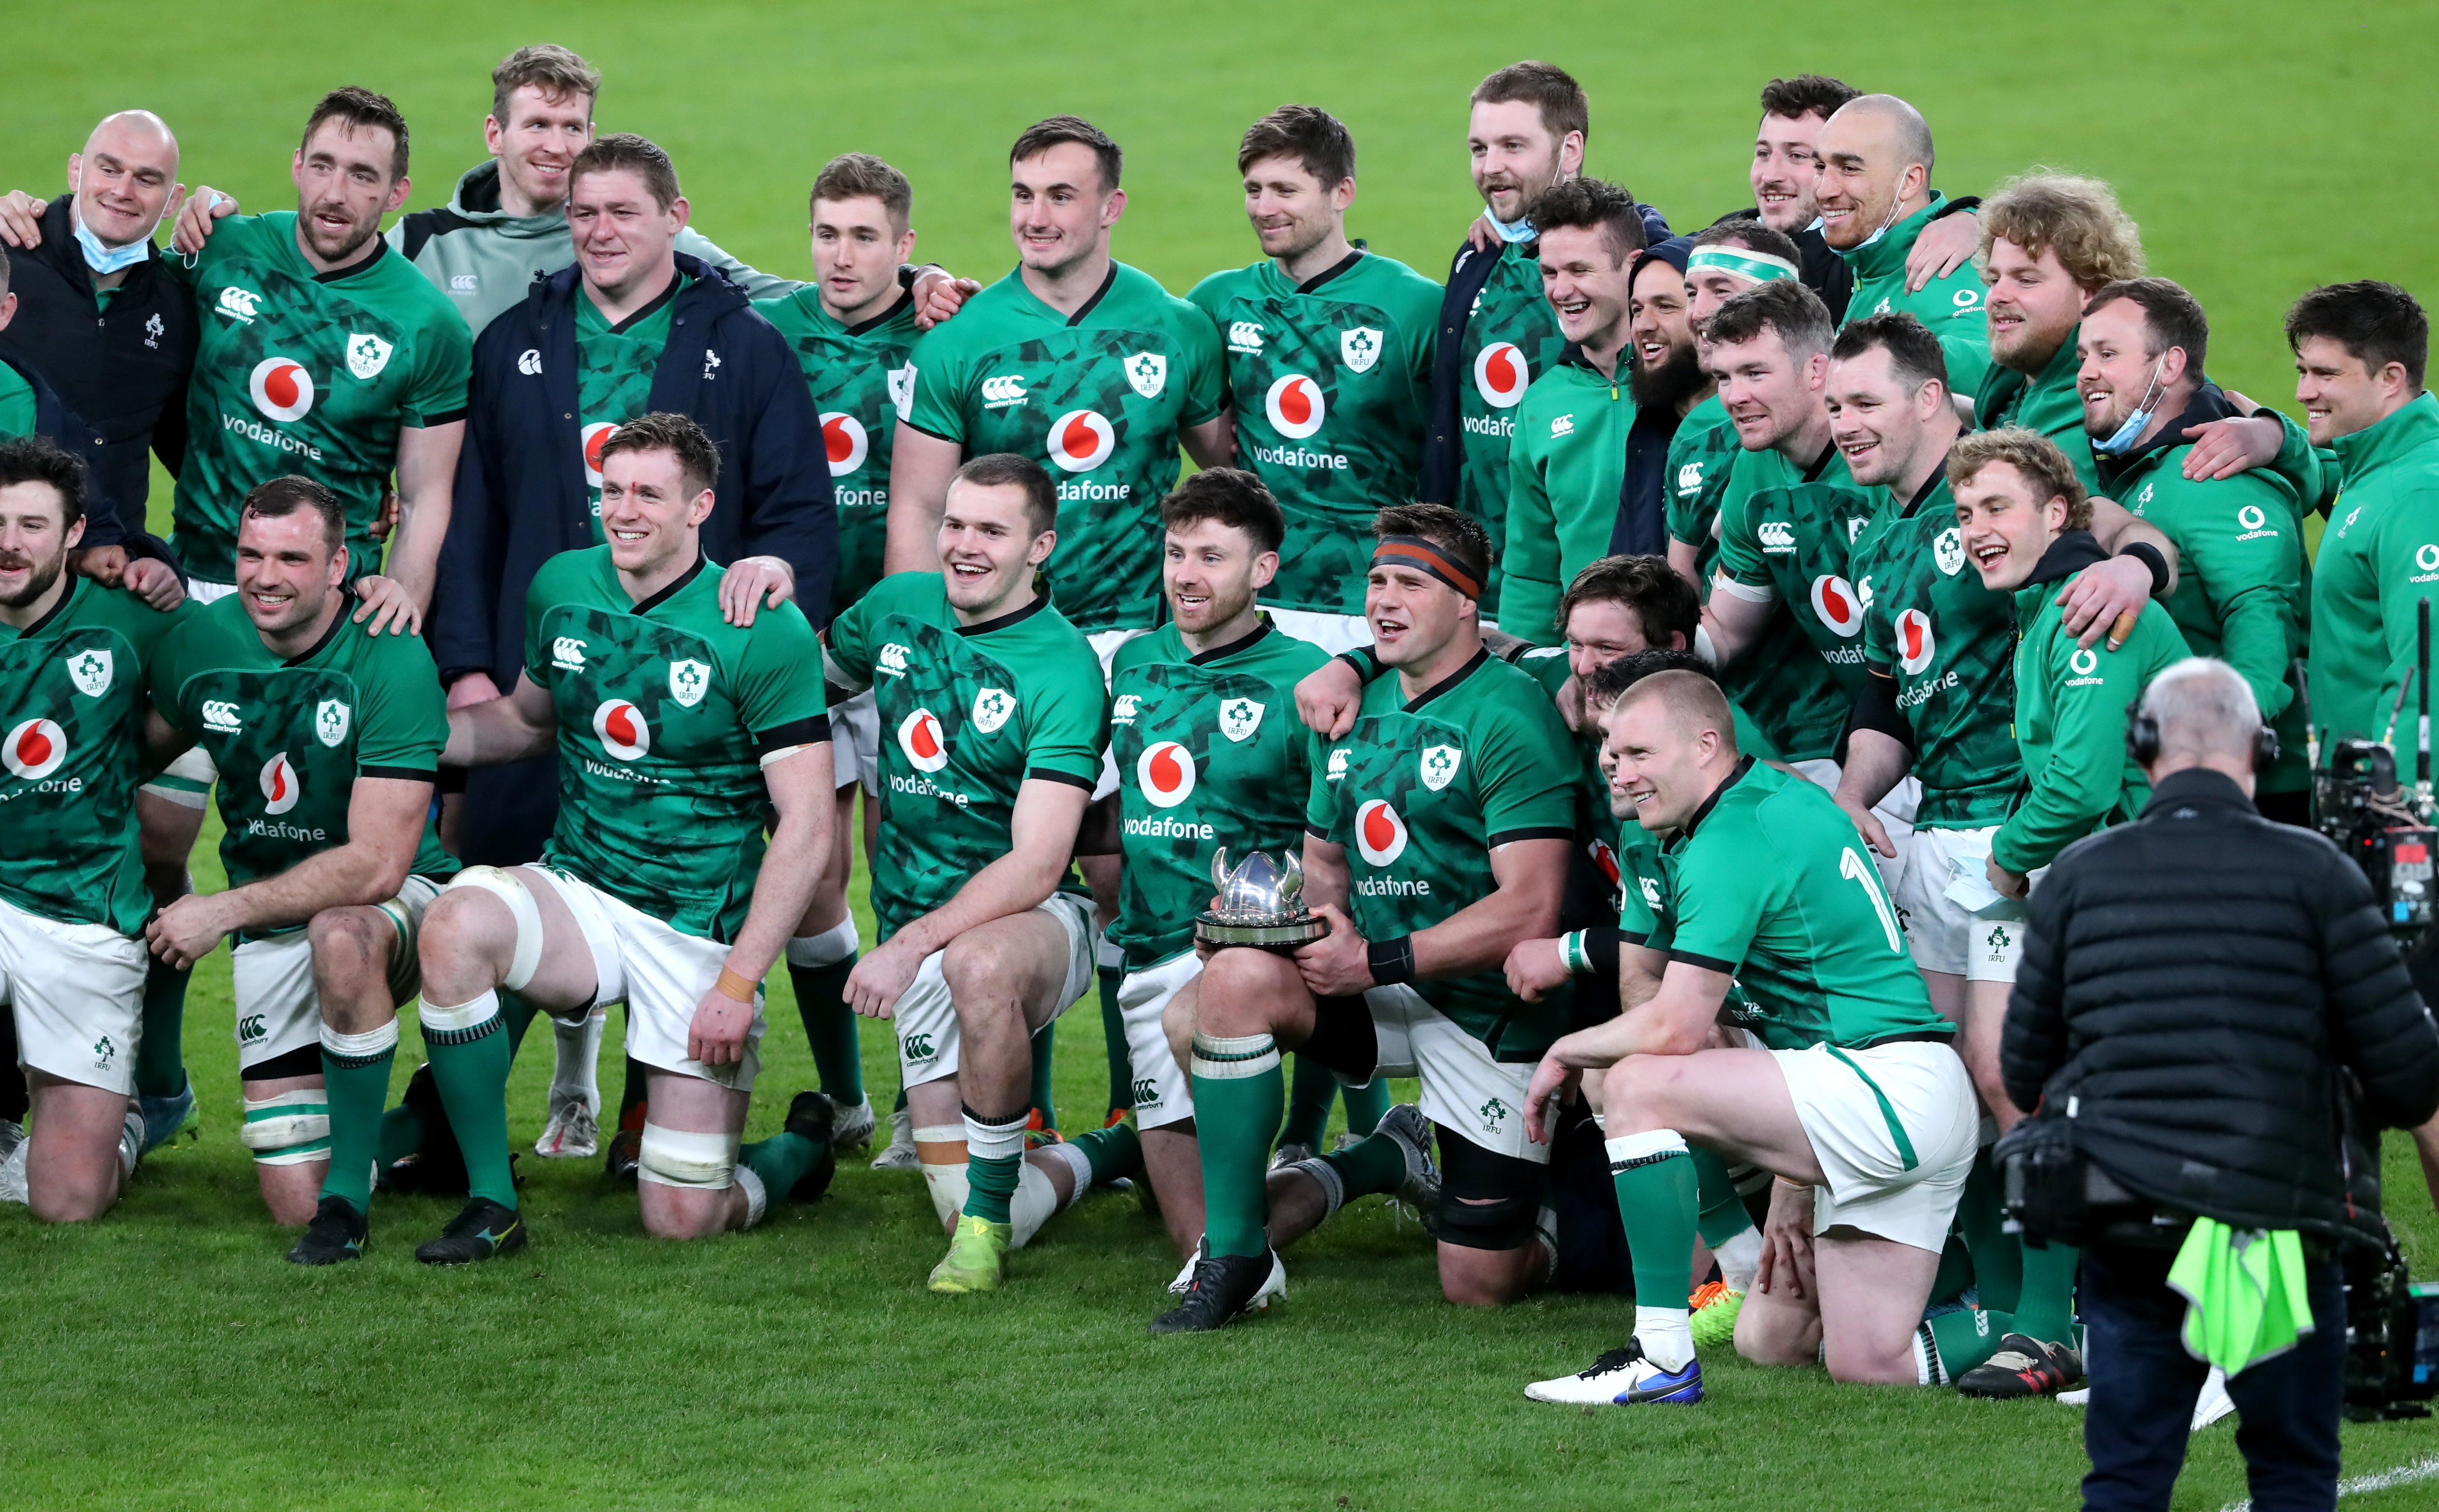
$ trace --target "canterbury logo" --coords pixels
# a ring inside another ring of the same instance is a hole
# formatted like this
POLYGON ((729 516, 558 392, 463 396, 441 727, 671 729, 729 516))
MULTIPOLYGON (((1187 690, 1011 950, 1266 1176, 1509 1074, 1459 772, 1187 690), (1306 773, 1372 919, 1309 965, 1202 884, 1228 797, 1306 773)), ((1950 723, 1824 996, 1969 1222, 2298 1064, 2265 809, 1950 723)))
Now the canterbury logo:
POLYGON ((206 729, 220 733, 235 733, 240 727, 240 705, 230 702, 205 701, 201 707, 202 717, 206 729))
POLYGON ((1024 403, 1027 398, 1024 377, 1016 375, 1004 375, 986 379, 981 385, 981 391, 986 408, 1001 408, 1024 403))
POLYGON ((883 645, 881 649, 875 670, 884 675, 901 678, 906 675, 910 648, 900 643, 891 642, 883 645))
POLYGON ((1792 525, 1783 522, 1766 522, 1759 526, 1757 536, 1766 552, 1792 552, 1795 545, 1792 525))
POLYGON ((261 294, 232 285, 220 290, 216 308, 219 314, 243 323, 251 323, 258 315, 261 294))
POLYGON ((538 348, 527 348, 520 354, 517 364, 518 371, 525 376, 539 376, 543 370, 542 361, 538 348))
POLYGON ((1243 354, 1259 354, 1263 349, 1263 327, 1255 322, 1239 320, 1231 323, 1228 333, 1228 344, 1230 350, 1243 354))
POLYGON ((567 670, 582 670, 585 666, 585 643, 582 639, 569 636, 561 636, 554 638, 552 649, 552 664, 555 669, 567 670))

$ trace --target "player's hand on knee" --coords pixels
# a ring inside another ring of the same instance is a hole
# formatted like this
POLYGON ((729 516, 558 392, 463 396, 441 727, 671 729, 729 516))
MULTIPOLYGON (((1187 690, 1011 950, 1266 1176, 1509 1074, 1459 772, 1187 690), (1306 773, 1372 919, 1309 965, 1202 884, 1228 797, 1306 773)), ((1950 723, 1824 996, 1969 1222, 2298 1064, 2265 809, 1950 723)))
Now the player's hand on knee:
POLYGON ((700 999, 689 1025, 687 1049, 689 1058, 706 1066, 728 1065, 741 1060, 742 1050, 756 1014, 752 1003, 740 1003, 714 987, 700 999))
POLYGON ((1315 997, 1357 996, 1376 985, 1369 970, 1368 943, 1349 917, 1334 905, 1324 902, 1313 911, 1330 924, 1330 934, 1297 949, 1293 958, 1307 987, 1315 997))
POLYGON ((885 1021, 893 1016, 895 1004, 913 983, 921 967, 921 959, 893 939, 861 957, 850 973, 845 993, 849 1006, 860 1015, 885 1021))
POLYGON ((1350 729, 1362 695, 1362 682, 1354 669, 1344 662, 1334 658, 1301 680, 1294 690, 1298 717, 1308 727, 1329 739, 1339 738, 1350 729))
POLYGON ((757 556, 741 559, 729 567, 721 583, 720 597, 724 620, 740 628, 752 626, 761 607, 775 607, 794 596, 794 574, 789 563, 774 556, 757 556))
POLYGON ((169 563, 153 558, 136 558, 127 562, 121 577, 121 585, 157 611, 166 612, 175 609, 187 596, 182 576, 169 563))
POLYGON ((1762 1230, 1762 1255, 1755 1281, 1761 1292, 1811 1299, 1818 1296, 1813 1265, 1811 1223, 1813 1207, 1812 1188, 1774 1178, 1771 1201, 1762 1230))
POLYGON ((419 634, 421 613, 408 590, 394 579, 378 575, 368 575, 357 580, 355 591, 363 601, 352 616, 355 622, 364 625, 367 634, 379 635, 386 629, 392 633, 419 634))
POLYGON ((1535 1143, 1547 1144, 1555 1131, 1555 1117, 1544 1116, 1555 1099, 1572 1103, 1579 1088, 1581 1074, 1580 1069, 1562 1065, 1554 1056, 1546 1056, 1538 1063, 1528 1087, 1525 1110, 1528 1136, 1535 1143))
POLYGON ((1567 969, 1556 939, 1533 939, 1520 942, 1508 952, 1504 968, 1510 991, 1524 1001, 1539 1002, 1543 993, 1564 984, 1572 974, 1567 969))

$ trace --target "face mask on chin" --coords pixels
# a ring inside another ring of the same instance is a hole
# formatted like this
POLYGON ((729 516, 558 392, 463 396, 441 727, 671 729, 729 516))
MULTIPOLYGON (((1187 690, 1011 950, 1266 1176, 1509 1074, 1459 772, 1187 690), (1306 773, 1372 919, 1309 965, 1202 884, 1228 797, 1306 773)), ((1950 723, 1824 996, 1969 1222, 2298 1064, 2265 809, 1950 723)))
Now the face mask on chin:
POLYGON ((2142 400, 2119 428, 2105 440, 2095 439, 2091 443, 2095 454, 2115 457, 2131 449, 2153 421, 2162 389, 2161 376, 2164 364, 2164 351, 2155 363, 2154 373, 2142 400))
POLYGON ((109 248, 84 224, 72 198, 70 204, 72 229, 87 265, 96 275, 110 276, 145 260, 152 252, 151 236, 158 224, 159 217, 141 236, 122 246, 109 248))

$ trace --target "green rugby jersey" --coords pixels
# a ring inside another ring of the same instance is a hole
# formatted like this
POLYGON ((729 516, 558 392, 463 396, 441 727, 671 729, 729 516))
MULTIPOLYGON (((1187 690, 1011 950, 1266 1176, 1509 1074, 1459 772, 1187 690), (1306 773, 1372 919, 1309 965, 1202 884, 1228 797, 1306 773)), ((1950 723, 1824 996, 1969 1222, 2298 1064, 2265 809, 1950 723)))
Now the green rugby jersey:
POLYGON ((685 934, 725 942, 742 926, 765 850, 764 827, 773 813, 760 762, 770 753, 829 738, 818 643, 797 605, 764 608, 749 628, 727 624, 718 600, 723 568, 700 557, 683 577, 642 601, 632 600, 618 578, 607 545, 556 554, 537 573, 526 598, 525 676, 550 695, 559 725, 560 810, 542 863, 566 871, 685 934))
POLYGON ((1990 361, 1973 396, 1975 430, 1988 431, 2014 425, 2031 429, 2054 441, 2065 453, 2088 493, 2103 494, 2097 462, 2084 423, 2085 410, 2076 386, 2081 360, 2076 347, 2079 324, 2038 374, 2029 376, 1990 361))
POLYGON ((1109 698, 1098 660, 1083 634, 1056 609, 1045 587, 1024 608, 973 625, 959 625, 937 573, 907 572, 887 576, 828 628, 828 656, 842 687, 874 689, 881 731, 881 822, 870 893, 883 937, 949 901, 970 877, 1010 850, 1013 809, 1022 782, 1038 777, 1093 791, 1100 774, 1109 698))
MULTIPOLYGON (((2082 649, 2065 629, 2059 595, 2082 570, 2032 580, 2012 595, 2021 635, 2015 657, 2015 734, 2021 749, 2023 785, 2021 802, 1993 838, 1991 857, 2007 869, 2025 875, 2048 863, 2067 845, 2105 826, 2135 817, 2148 799, 2148 776, 2125 750, 2126 712, 2158 673, 2190 653, 2167 610, 2156 601, 2145 603, 2127 640, 2114 652, 2100 644, 2082 649)), ((2099 549, 2087 533, 2069 533, 2050 549, 2098 559, 2099 549)))
POLYGON ((1279 572, 1263 597, 1284 608, 1350 615, 1362 614, 1372 514, 1382 507, 1412 503, 1426 418, 1440 287, 1401 263, 1359 247, 1345 258, 1298 285, 1269 259, 1209 276, 1188 294, 1223 340, 1228 403, 1234 414, 1239 465, 1255 473, 1278 500, 1288 526, 1279 572))
MULTIPOLYGON (((1482 523, 1495 545, 1504 541, 1514 412, 1535 380, 1557 363, 1567 344, 1545 296, 1536 243, 1502 243, 1495 264, 1473 302, 1461 338, 1458 401, 1461 458, 1458 507, 1482 523)), ((1495 562, 1481 608, 1485 619, 1496 619, 1500 607, 1504 572, 1495 562)))
POLYGON ((1706 600, 1718 549, 1718 509, 1741 444, 1716 392, 1689 409, 1671 440, 1666 458, 1666 527, 1671 539, 1695 547, 1697 581, 1706 600))
POLYGON ((1059 484, 1059 544, 1050 574, 1068 619, 1085 631, 1149 628, 1157 617, 1162 537, 1157 511, 1181 471, 1179 432, 1222 414, 1226 399, 1220 341, 1205 314, 1140 271, 1114 261, 1103 289, 1071 318, 1041 302, 1015 271, 975 295, 916 346, 914 378, 899 414, 915 429, 959 445, 967 456, 1007 451, 1041 459, 1059 484))
POLYGON ((1979 829, 2003 822, 2020 783, 2022 763, 2012 727, 2015 612, 2010 596, 1988 589, 1967 559, 1944 465, 1900 510, 1890 498, 1890 519, 1855 562, 1856 581, 1866 605, 1862 657, 1867 667, 1896 679, 1898 706, 1914 733, 1912 772, 1922 784, 1917 827, 1979 829))
POLYGON ((617 427, 649 412, 652 379, 671 332, 673 302, 691 279, 680 272, 658 298, 616 323, 609 322, 580 284, 576 298, 575 336, 579 436, 594 543, 605 540, 600 524, 601 446, 617 427))
POLYGON ((1934 190, 1925 207, 1890 226, 1855 250, 1840 252, 1853 271, 1855 282, 1843 323, 1898 310, 1916 315, 1939 341, 1946 357, 1951 393, 1977 396, 1989 363, 1986 316, 1979 271, 1972 259, 1913 293, 1907 290, 1906 260, 1919 235, 1948 204, 1945 197, 1934 190))
POLYGON ((351 577, 377 570, 381 552, 370 532, 395 463, 401 428, 431 428, 465 418, 472 336, 446 296, 377 237, 361 261, 318 275, 296 246, 294 211, 222 220, 184 277, 192 289, 201 333, 187 400, 187 440, 173 506, 173 542, 189 575, 199 580, 232 583, 238 514, 247 491, 274 476, 301 472, 333 489, 347 507, 351 577))
POLYGON ((836 501, 839 555, 827 619, 833 619, 860 598, 882 575, 889 482, 896 418, 914 382, 913 354, 917 338, 913 294, 904 292, 884 312, 853 327, 843 326, 820 305, 818 287, 806 287, 786 297, 755 301, 755 307, 786 339, 796 355, 820 419, 836 501))
POLYGON ((33 433, 37 422, 37 400, 31 383, 6 362, 0 362, 0 441, 33 433))
POLYGON ((1774 1049, 1798 1049, 1825 1043, 1844 1050, 1953 1032, 1932 1007, 1876 864, 1844 811, 1821 788, 1799 776, 1747 760, 1663 846, 1666 900, 1644 944, 1691 965, 1735 976, 1744 1001, 1732 989, 1721 1015, 1774 1049))
POLYGON ((1516 410, 1515 430, 1509 440, 1509 473, 1499 626, 1503 632, 1546 647, 1559 643, 1557 610, 1565 587, 1583 567, 1607 555, 1616 522, 1624 480, 1628 434, 1633 425, 1636 408, 1624 380, 1623 360, 1615 377, 1602 375, 1572 343, 1558 362, 1538 377, 1516 410))
POLYGON ((1251 635, 1202 653, 1190 652, 1174 623, 1128 642, 1118 649, 1111 671, 1110 749, 1118 770, 1123 870, 1119 913, 1110 937, 1125 950, 1130 969, 1143 969, 1191 948, 1194 919, 1214 894, 1213 860, 1223 847, 1234 864, 1255 848, 1280 854, 1301 848, 1304 805, 1310 789, 1311 738, 1295 715, 1293 686, 1329 660, 1318 647, 1276 631, 1265 617, 1251 635))
MULTIPOLYGON (((1409 703, 1394 674, 1370 683, 1347 736, 1329 743, 1312 782, 1305 827, 1314 837, 1344 846, 1352 879, 1349 913, 1366 939, 1390 939, 1430 928, 1498 889, 1490 854, 1499 845, 1529 838, 1572 839, 1576 774, 1568 733, 1540 685, 1528 674, 1485 652, 1409 703)), ((1510 995, 1501 969, 1461 978, 1415 981, 1415 991, 1504 1062, 1533 1062, 1567 1026, 1568 1005, 1561 993, 1529 1004, 1510 995)))
POLYGON ((73 923, 99 923, 134 935, 151 908, 138 851, 134 796, 141 778, 147 684, 167 638, 196 613, 190 600, 169 614, 154 611, 135 595, 71 575, 57 605, 23 631, 0 624, 0 898, 40 916, 73 923))
POLYGON ((2418 599, 2439 599, 2439 399, 2426 391, 2393 414, 2333 443, 2336 464, 2342 480, 2314 562, 2311 607, 2312 642, 2308 667, 2311 717, 2328 738, 2394 739, 2399 751, 2412 752, 2415 710, 2394 714, 2415 667, 2418 599))
MULTIPOLYGON (((431 654, 419 635, 370 634, 351 618, 352 598, 344 604, 322 640, 305 652, 287 658, 267 648, 245 613, 242 596, 232 594, 200 609, 165 642, 152 668, 152 699, 161 717, 207 753, 220 774, 215 795, 224 828, 220 853, 231 888, 282 874, 312 855, 346 845, 354 783, 361 777, 433 782, 448 734, 444 696, 431 654)), ((428 817, 410 870, 417 875, 446 878, 458 870, 428 817)))
MULTIPOLYGON (((1826 667, 1827 696, 1806 710, 1813 719, 1781 743, 1794 760, 1830 754, 1866 676, 1861 640, 1868 600, 1853 578, 1853 551, 1878 529, 1886 510, 1883 500, 1851 481, 1843 454, 1832 445, 1810 467, 1800 470, 1775 450, 1738 453, 1722 507, 1718 575, 1733 584, 1771 593, 1826 667)), ((1758 689, 1738 688, 1739 697, 1757 698, 1758 689)))

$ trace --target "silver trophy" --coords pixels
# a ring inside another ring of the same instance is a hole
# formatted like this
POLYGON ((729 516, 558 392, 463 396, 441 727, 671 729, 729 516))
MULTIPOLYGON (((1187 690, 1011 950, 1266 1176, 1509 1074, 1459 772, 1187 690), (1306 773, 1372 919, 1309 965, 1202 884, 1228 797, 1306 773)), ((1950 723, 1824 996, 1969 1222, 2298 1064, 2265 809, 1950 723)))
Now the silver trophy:
POLYGON ((1232 869, 1224 846, 1216 855, 1212 873, 1219 893, 1214 909, 1197 916, 1196 943, 1209 949, 1247 947, 1288 952, 1329 934, 1328 922, 1304 907, 1301 896, 1304 875, 1295 854, 1283 851, 1279 861, 1257 849, 1232 869))

